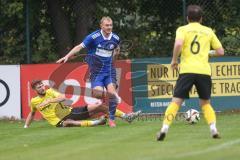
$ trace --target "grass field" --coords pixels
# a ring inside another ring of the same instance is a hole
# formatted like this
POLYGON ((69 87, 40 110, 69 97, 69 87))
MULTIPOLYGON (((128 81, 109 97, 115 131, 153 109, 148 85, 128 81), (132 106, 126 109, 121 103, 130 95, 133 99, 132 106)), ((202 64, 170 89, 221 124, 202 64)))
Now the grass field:
POLYGON ((172 126, 168 135, 164 142, 157 142, 155 139, 156 132, 159 130, 161 123, 160 119, 154 120, 138 120, 131 124, 119 121, 117 128, 110 128, 107 126, 102 126, 86 128, 53 128, 44 121, 36 122, 32 124, 31 128, 23 129, 23 122, 18 122, 0 121, 0 160, 74 160, 121 160, 157 160, 161 159, 168 160, 172 159, 211 160, 224 160, 228 159, 233 160, 240 160, 240 114, 218 115, 218 127, 221 133, 222 139, 213 140, 210 136, 208 127, 203 119, 196 125, 189 125, 182 121, 177 121, 172 126))

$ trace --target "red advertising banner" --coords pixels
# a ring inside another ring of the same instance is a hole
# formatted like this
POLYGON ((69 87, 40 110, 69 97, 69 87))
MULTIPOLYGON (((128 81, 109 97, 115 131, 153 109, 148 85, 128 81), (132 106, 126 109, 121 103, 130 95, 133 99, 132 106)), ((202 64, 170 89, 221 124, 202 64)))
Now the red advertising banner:
MULTIPOLYGON (((92 103, 96 100, 92 96, 91 86, 90 85, 89 78, 88 67, 86 63, 68 63, 64 64, 39 64, 25 65, 21 65, 21 92, 22 114, 22 118, 25 119, 30 111, 30 101, 32 97, 36 96, 35 92, 31 88, 31 81, 35 79, 41 79, 48 87, 52 87, 64 94, 69 99, 66 103, 67 105, 78 106, 82 106, 86 104, 92 103)), ((122 102, 118 105, 118 109, 119 109, 127 113, 133 111, 132 102, 132 93, 130 89, 132 85, 131 82, 131 61, 118 61, 115 65, 117 69, 118 88, 118 92, 121 98, 122 98, 122 102)), ((38 112, 35 117, 35 118, 40 120, 41 116, 38 112)))

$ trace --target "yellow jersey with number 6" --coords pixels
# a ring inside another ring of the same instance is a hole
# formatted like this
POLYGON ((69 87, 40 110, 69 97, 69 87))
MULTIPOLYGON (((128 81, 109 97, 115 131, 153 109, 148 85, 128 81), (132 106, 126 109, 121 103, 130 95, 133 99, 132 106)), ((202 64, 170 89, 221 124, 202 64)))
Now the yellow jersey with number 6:
POLYGON ((46 119, 51 125, 55 125, 66 116, 70 114, 72 108, 67 106, 66 106, 60 102, 58 103, 51 103, 42 107, 38 107, 38 105, 45 101, 46 99, 50 99, 58 97, 61 94, 51 88, 46 90, 46 94, 43 96, 37 96, 31 99, 31 109, 33 112, 38 111, 40 112, 44 119, 46 119))
POLYGON ((193 22, 195 23, 190 23, 187 25, 179 27, 176 32, 176 40, 183 40, 183 45, 181 53, 180 70, 180 74, 187 73, 194 73, 198 74, 211 75, 211 70, 209 62, 208 63, 209 57, 209 51, 211 46, 213 49, 217 49, 222 47, 221 43, 220 42, 215 34, 212 30, 212 29, 202 25, 199 23, 193 22))

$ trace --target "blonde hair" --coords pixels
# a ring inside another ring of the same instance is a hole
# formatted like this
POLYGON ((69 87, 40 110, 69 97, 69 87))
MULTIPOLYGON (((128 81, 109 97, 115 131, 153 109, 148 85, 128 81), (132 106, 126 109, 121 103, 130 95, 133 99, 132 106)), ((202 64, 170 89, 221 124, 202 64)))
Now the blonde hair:
POLYGON ((109 16, 105 16, 101 18, 100 23, 101 24, 104 22, 102 21, 109 20, 107 21, 112 21, 112 20, 109 16))

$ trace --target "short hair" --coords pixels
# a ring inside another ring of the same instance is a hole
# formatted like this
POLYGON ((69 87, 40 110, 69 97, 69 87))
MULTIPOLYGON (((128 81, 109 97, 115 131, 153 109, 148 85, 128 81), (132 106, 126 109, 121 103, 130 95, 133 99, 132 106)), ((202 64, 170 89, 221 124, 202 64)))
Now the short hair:
POLYGON ((42 80, 38 80, 40 79, 36 80, 32 80, 31 85, 32 89, 35 89, 36 85, 40 84, 41 82, 42 84, 42 80))
POLYGON ((199 22, 202 17, 203 12, 201 7, 197 5, 189 5, 187 9, 187 13, 188 19, 190 22, 199 22))
POLYGON ((101 24, 104 22, 102 21, 109 20, 107 21, 112 21, 112 20, 109 16, 105 16, 101 18, 100 23, 101 24))

